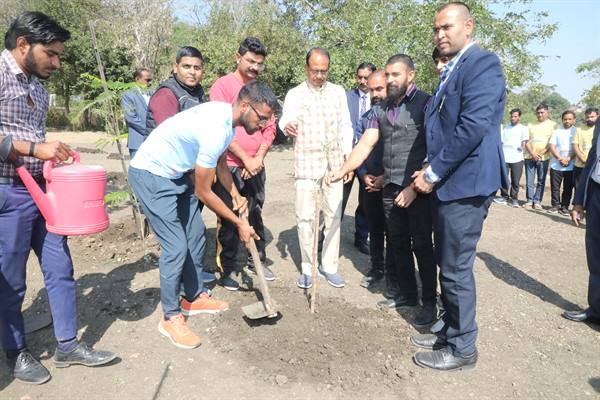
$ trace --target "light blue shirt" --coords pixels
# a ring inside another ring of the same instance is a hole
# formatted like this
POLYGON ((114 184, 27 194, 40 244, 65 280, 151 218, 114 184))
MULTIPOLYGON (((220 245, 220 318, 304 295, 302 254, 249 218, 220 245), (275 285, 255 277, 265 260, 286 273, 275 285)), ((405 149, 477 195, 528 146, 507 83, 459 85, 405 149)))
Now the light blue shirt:
POLYGON ((561 156, 562 157, 567 157, 571 156, 572 158, 568 165, 564 166, 553 156, 551 157, 550 168, 557 171, 572 171, 574 165, 575 159, 573 151, 573 140, 576 130, 575 126, 568 129, 560 128, 555 130, 548 143, 556 145, 556 149, 561 156))
POLYGON ((236 133, 232 126, 232 105, 224 102, 207 102, 176 114, 164 121, 156 128, 152 132, 136 153, 130 164, 131 167, 148 171, 156 175, 170 179, 178 179, 197 165, 204 168, 215 168, 219 158, 228 147, 236 133))
POLYGON ((513 125, 510 123, 502 129, 502 140, 504 157, 506 163, 517 163, 523 160, 523 150, 522 145, 523 141, 527 141, 529 138, 528 128, 521 124, 513 125))

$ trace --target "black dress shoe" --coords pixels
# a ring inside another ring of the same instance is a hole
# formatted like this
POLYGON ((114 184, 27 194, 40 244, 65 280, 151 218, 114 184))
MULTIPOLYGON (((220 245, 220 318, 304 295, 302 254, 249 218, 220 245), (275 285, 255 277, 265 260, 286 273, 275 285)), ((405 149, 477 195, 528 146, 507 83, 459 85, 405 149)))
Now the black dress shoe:
POLYGON ((418 334, 411 337, 410 340, 412 344, 420 348, 431 350, 438 350, 446 347, 447 343, 445 339, 438 336, 434 334, 418 334))
POLYGON ((95 350, 89 347, 83 342, 79 342, 77 346, 73 351, 67 353, 60 351, 57 347, 54 357, 54 363, 56 367, 61 368, 68 367, 75 364, 83 365, 88 367, 104 365, 110 362, 116 358, 116 354, 106 351, 101 351, 95 350))
POLYGON ((412 323, 415 327, 419 328, 427 326, 435 322, 437 315, 437 310, 435 304, 427 304, 420 307, 413 319, 412 323))
POLYGON ((374 269, 371 269, 361 280, 360 285, 361 287, 368 288, 380 281, 383 277, 384 276, 383 271, 374 269))
POLYGON ((563 317, 572 321, 579 322, 591 321, 598 322, 600 321, 600 318, 599 318, 592 314, 591 310, 589 308, 583 311, 566 311, 562 313, 563 317))
POLYGON ((8 360, 10 366, 13 370, 13 377, 18 380, 24 383, 38 385, 47 382, 51 377, 49 371, 37 360, 33 357, 29 351, 25 350, 20 353, 14 358, 8 360))
POLYGON ((394 299, 382 300, 377 303, 377 308, 382 310, 386 309, 402 307, 409 306, 415 306, 418 304, 418 300, 416 298, 408 297, 398 297, 394 299))
POLYGON ((460 356, 454 355, 448 347, 442 349, 426 352, 419 352, 414 355, 414 362, 421 367, 444 371, 464 370, 473 369, 477 363, 478 353, 476 349, 470 356, 460 356))

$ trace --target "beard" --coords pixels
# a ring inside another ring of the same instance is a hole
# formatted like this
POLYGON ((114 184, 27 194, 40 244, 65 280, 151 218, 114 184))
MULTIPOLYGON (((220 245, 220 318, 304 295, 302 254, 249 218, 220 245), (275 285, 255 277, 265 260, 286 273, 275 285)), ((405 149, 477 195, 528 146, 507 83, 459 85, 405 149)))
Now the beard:
POLYGON ((46 79, 51 75, 42 73, 39 69, 39 66, 35 59, 33 55, 32 49, 30 48, 25 58, 25 66, 30 73, 38 78, 45 79, 46 79))
POLYGON ((372 97, 371 100, 371 105, 376 105, 381 103, 384 99, 385 98, 377 97, 372 97))
POLYGON ((407 86, 397 86, 389 84, 387 86, 387 94, 386 99, 389 103, 393 104, 397 104, 401 98, 405 95, 407 90, 407 86))
POLYGON ((593 127, 595 124, 595 122, 591 121, 586 121, 586 125, 589 127, 593 127))
POLYGON ((246 130, 246 132, 250 135, 251 135, 258 131, 260 128, 259 126, 253 127, 251 126, 249 121, 247 117, 247 112, 240 117, 241 126, 246 130))

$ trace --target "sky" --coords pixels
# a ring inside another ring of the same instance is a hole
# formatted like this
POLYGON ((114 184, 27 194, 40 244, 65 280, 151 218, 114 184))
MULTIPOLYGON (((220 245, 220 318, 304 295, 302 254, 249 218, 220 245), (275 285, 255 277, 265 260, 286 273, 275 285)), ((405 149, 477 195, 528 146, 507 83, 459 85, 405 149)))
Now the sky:
MULTIPOLYGON (((575 73, 576 66, 600 57, 600 0, 535 0, 526 7, 534 11, 549 11, 547 21, 551 23, 558 23, 558 29, 551 38, 544 43, 533 43, 527 48, 534 54, 548 56, 541 63, 541 75, 538 82, 547 85, 556 85, 556 91, 575 105, 582 97, 584 90, 592 86, 595 81, 590 77, 575 73)), ((518 12, 522 7, 509 6, 493 7, 493 10, 518 12)))
MULTIPOLYGON (((548 57, 541 62, 539 83, 554 86, 557 92, 574 104, 579 102, 585 89, 589 88, 595 83, 593 79, 575 72, 576 66, 600 57, 600 0, 534 0, 525 7, 534 11, 548 11, 549 15, 546 21, 550 23, 558 23, 558 28, 554 35, 544 43, 540 42, 533 42, 528 47, 531 53, 548 57)), ((521 4, 515 5, 496 5, 491 8, 499 13, 512 12, 518 12, 524 8, 521 4)), ((191 4, 190 0, 175 0, 176 16, 183 17, 181 10, 185 10, 191 4)))

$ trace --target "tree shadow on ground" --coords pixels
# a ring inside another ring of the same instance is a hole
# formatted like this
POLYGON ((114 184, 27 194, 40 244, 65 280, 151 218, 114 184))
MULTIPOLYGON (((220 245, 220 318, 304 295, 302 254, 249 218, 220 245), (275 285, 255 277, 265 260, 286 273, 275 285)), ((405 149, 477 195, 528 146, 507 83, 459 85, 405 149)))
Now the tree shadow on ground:
POLYGON ((596 392, 600 393, 600 377, 593 377, 588 380, 589 383, 596 392))
MULTIPOLYGON (((157 257, 152 253, 133 262, 119 266, 107 273, 94 273, 86 274, 77 279, 78 329, 84 328, 84 332, 79 339, 91 346, 95 345, 117 319, 127 321, 136 321, 146 318, 154 312, 160 300, 159 287, 146 287, 138 289, 132 288, 132 282, 137 274, 147 272, 157 267, 157 257)), ((56 342, 52 325, 27 335, 28 348, 36 359, 48 360, 53 356, 56 346, 56 342)), ((23 312, 24 316, 48 313, 50 308, 48 303, 46 289, 42 288, 37 294, 31 305, 23 312)), ((0 390, 9 385, 13 379, 8 368, 2 368, 0 372, 0 390)), ((6 364, 4 352, 0 352, 0 363, 6 364)))
POLYGON ((569 310, 578 309, 577 305, 565 299, 561 295, 537 280, 528 275, 510 264, 501 260, 486 252, 478 252, 477 256, 484 262, 486 266, 495 277, 500 279, 507 284, 527 292, 546 302, 550 303, 564 310, 569 310))

